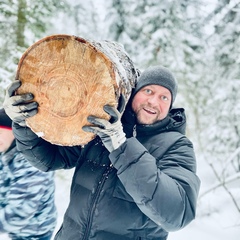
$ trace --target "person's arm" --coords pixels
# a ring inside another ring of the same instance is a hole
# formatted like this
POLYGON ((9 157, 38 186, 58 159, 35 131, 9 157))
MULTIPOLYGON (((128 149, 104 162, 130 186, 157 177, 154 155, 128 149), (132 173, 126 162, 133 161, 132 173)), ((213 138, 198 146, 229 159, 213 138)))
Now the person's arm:
POLYGON ((54 192, 53 173, 48 173, 42 172, 30 165, 19 153, 15 158, 13 163, 9 169, 14 179, 10 182, 10 187, 6 195, 6 201, 4 205, 0 207, 0 232, 8 232, 6 233, 15 232, 21 232, 21 230, 26 230, 26 227, 34 232, 29 233, 33 235, 40 233, 41 234, 49 230, 51 226, 54 228, 56 219, 56 213, 53 207, 54 203, 53 192, 54 192), (33 218, 37 211, 44 206, 45 209, 40 212, 43 215, 38 220, 33 218), (45 219, 40 220, 43 216, 45 211, 45 219), (44 223, 46 219, 48 219, 48 224, 44 223), (48 199, 46 204, 46 199, 48 199))
POLYGON ((68 169, 76 166, 76 164, 81 152, 81 147, 74 147, 60 146, 52 144, 37 136, 31 129, 27 127, 23 127, 16 123, 13 123, 13 130, 17 145, 18 150, 23 154, 32 165, 39 169, 43 171, 50 171, 60 169, 68 169))
POLYGON ((156 223, 160 225, 167 231, 175 231, 185 226, 195 218, 196 205, 200 182, 195 173, 196 169, 196 164, 192 144, 183 136, 168 149, 158 162, 136 138, 130 138, 117 149, 110 153, 109 157, 117 171, 118 176, 128 193, 129 193, 143 213, 156 223))
POLYGON ((21 86, 21 81, 15 80, 10 84, 6 90, 6 93, 3 105, 6 112, 8 116, 12 119, 13 123, 13 131, 15 136, 18 149, 22 152, 32 165, 43 171, 47 171, 59 169, 64 168, 69 168, 74 167, 79 157, 81 149, 80 147, 63 147, 52 144, 46 141, 39 137, 28 128, 26 124, 26 119, 33 116, 37 114, 38 110, 38 102, 33 101, 34 97, 32 93, 27 93, 19 95, 15 95, 16 90, 21 86))

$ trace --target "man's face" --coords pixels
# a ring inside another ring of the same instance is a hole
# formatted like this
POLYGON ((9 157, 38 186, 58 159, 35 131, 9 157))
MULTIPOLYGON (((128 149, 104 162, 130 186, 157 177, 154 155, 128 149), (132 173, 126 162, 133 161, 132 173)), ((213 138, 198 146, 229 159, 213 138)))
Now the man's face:
POLYGON ((158 85, 149 85, 140 89, 136 94, 133 99, 132 104, 132 108, 134 112, 136 115, 137 120, 139 124, 152 124, 160 120, 164 119, 167 115, 168 114, 171 103, 171 95, 170 91, 166 88, 158 85))
POLYGON ((14 139, 14 137, 13 133, 11 129, 7 129, 0 127, 0 152, 4 152, 8 150, 8 149, 12 143, 14 139))

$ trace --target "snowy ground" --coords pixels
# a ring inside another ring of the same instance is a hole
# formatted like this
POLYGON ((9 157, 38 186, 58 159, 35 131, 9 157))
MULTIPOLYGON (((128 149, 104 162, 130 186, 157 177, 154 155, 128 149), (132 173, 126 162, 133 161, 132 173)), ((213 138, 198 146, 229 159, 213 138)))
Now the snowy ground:
MULTIPOLYGON (((170 233, 168 240, 226 240, 226 239, 233 240, 240 240, 240 214, 236 210, 231 201, 228 195, 220 189, 216 191, 203 200, 199 200, 198 213, 196 219, 184 229, 177 232, 170 233)), ((73 170, 62 170, 57 172, 56 177, 56 203, 58 211, 58 223, 55 232, 58 230, 61 224, 65 210, 66 210, 69 200, 69 194, 73 170)), ((0 240, 10 240, 6 235, 0 235, 0 240)), ((240 192, 239 190, 239 183, 238 186, 232 186, 235 187, 236 192, 240 192)))

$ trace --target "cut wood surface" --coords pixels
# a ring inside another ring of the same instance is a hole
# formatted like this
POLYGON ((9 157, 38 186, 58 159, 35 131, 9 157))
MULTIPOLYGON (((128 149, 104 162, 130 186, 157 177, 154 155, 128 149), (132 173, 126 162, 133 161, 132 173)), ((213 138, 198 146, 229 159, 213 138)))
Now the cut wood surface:
POLYGON ((115 43, 105 41, 100 43, 86 40, 79 37, 67 35, 53 35, 42 39, 31 46, 23 55, 19 62, 16 76, 22 83, 21 87, 17 90, 17 94, 21 94, 29 92, 33 93, 35 101, 39 103, 38 113, 34 116, 26 120, 27 124, 37 135, 54 144, 70 146, 79 145, 84 145, 96 136, 92 133, 88 133, 82 130, 82 126, 86 125, 90 125, 86 118, 90 115, 98 116, 109 120, 109 116, 103 110, 103 106, 106 104, 117 106, 119 95, 123 94, 128 101, 132 89, 135 85, 137 77, 136 71, 131 61, 121 46, 115 43))

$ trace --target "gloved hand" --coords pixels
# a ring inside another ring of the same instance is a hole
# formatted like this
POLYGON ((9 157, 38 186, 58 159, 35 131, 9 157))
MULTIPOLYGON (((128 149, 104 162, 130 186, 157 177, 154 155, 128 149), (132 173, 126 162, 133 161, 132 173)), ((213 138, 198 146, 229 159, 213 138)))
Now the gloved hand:
POLYGON ((125 100, 123 96, 121 95, 119 100, 119 104, 118 109, 114 107, 107 105, 103 106, 104 111, 109 114, 111 117, 110 121, 92 116, 90 116, 86 119, 91 123, 95 125, 96 126, 83 126, 82 129, 87 132, 91 132, 98 135, 101 139, 104 145, 108 150, 110 152, 111 152, 116 149, 126 141, 126 137, 124 132, 123 131, 123 127, 121 121, 121 116, 123 111, 125 107, 125 100))
POLYGON ((25 123, 26 118, 34 116, 37 112, 38 104, 37 102, 28 102, 34 98, 33 94, 29 93, 24 94, 20 95, 14 95, 16 90, 21 86, 21 81, 19 80, 15 80, 10 84, 6 90, 6 93, 5 98, 3 104, 4 109, 7 114, 12 120, 12 121, 17 123, 21 126, 26 126, 26 121, 25 123))

